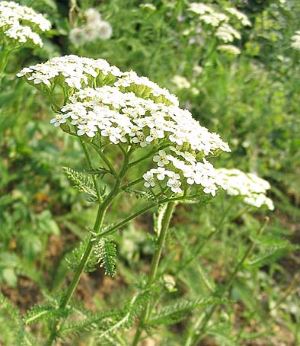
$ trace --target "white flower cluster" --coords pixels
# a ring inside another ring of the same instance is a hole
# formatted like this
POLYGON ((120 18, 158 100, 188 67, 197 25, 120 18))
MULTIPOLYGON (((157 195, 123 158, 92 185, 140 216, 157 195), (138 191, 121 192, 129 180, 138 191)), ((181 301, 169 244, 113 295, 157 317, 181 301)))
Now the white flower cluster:
POLYGON ((212 29, 215 36, 221 41, 225 43, 230 43, 237 39, 239 40, 241 37, 240 33, 230 24, 231 20, 234 19, 239 22, 242 26, 250 26, 251 24, 247 16, 241 12, 236 9, 232 7, 226 9, 227 14, 216 10, 214 6, 212 6, 200 3, 191 3, 189 6, 189 10, 197 15, 200 22, 205 24, 212 29))
POLYGON ((151 176, 162 185, 163 181, 162 177, 167 177, 165 188, 170 188, 173 193, 180 193, 190 185, 196 184, 202 187, 205 192, 214 194, 217 188, 214 182, 214 169, 206 160, 202 161, 204 157, 219 150, 230 151, 228 145, 222 141, 218 134, 211 133, 194 119, 189 111, 179 108, 177 98, 167 90, 160 87, 145 77, 140 77, 133 72, 122 73, 115 67, 100 59, 96 60, 74 56, 68 56, 59 58, 54 58, 45 63, 23 69, 17 76, 25 76, 27 80, 35 85, 41 84, 51 88, 57 83, 79 90, 71 95, 67 103, 50 123, 57 127, 62 126, 65 131, 75 131, 78 136, 97 137, 103 143, 118 144, 127 143, 137 148, 151 146, 163 149, 153 158, 158 167, 148 172, 145 179, 146 186, 148 178, 152 187, 151 176), (101 88, 96 86, 100 75, 101 84, 101 88))
POLYGON ((85 12, 86 23, 82 26, 74 28, 70 31, 69 38, 72 43, 77 46, 83 45, 88 42, 91 42, 97 39, 108 40, 112 35, 112 28, 109 22, 102 20, 100 13, 94 8, 88 8, 85 12))
POLYGON ((114 82, 116 78, 122 75, 121 71, 117 67, 109 65, 107 61, 102 59, 94 59, 70 55, 68 56, 56 57, 49 60, 45 63, 39 64, 22 69, 17 75, 19 77, 25 76, 28 81, 32 81, 33 84, 38 85, 42 85, 52 89, 56 83, 64 86, 64 82, 67 87, 79 90, 80 89, 87 86, 109 84, 114 82))
POLYGON ((236 39, 240 40, 241 38, 241 34, 230 25, 225 23, 218 27, 218 28, 215 33, 215 36, 222 41, 226 43, 228 43, 232 42, 236 39))
POLYGON ((176 96, 171 94, 168 90, 160 87, 155 83, 151 81, 147 78, 138 76, 133 70, 129 72, 125 72, 119 80, 114 85, 118 87, 123 91, 128 92, 132 91, 138 95, 136 96, 149 98, 156 102, 160 102, 169 105, 173 105, 178 106, 179 102, 176 96))
POLYGON ((39 46, 43 45, 42 41, 39 35, 40 32, 48 31, 51 27, 51 23, 40 14, 35 12, 34 10, 26 6, 22 6, 12 1, 0 1, 0 40, 4 40, 4 44, 17 46, 15 44, 27 44, 39 46))
POLYGON ((181 146, 186 146, 196 154, 207 155, 219 149, 225 151, 229 151, 228 145, 222 141, 220 137, 215 133, 211 133, 197 122, 188 111, 175 106, 168 106, 162 103, 156 103, 150 99, 143 99, 133 92, 121 92, 117 86, 105 86, 97 89, 89 88, 83 89, 74 94, 67 105, 63 107, 62 112, 52 123, 65 123, 67 119, 70 119, 72 124, 76 126, 78 135, 83 134, 82 130, 92 138, 99 132, 104 137, 108 137, 110 142, 117 144, 121 142, 135 144, 144 147, 152 143, 159 141, 181 146))
POLYGON ((300 50, 300 30, 298 31, 296 31, 294 35, 293 35, 291 39, 292 43, 291 42, 291 47, 297 50, 300 50))
POLYGON ((19 78, 25 76, 27 80, 32 82, 35 85, 42 85, 51 89, 55 84, 59 84, 64 87, 79 90, 85 87, 92 86, 94 87, 106 85, 114 85, 124 92, 134 92, 138 96, 144 98, 149 98, 156 102, 160 102, 169 105, 174 105, 178 106, 179 102, 176 96, 171 94, 168 90, 160 87, 155 83, 145 77, 141 77, 132 71, 123 73, 117 67, 110 65, 105 59, 94 59, 83 57, 79 57, 75 55, 56 57, 49 60, 45 63, 39 64, 22 69, 17 75, 19 78))
POLYGON ((172 81, 176 86, 179 89, 189 89, 191 87, 191 83, 184 77, 179 75, 175 75, 172 79, 172 81))
POLYGON ((250 21, 246 15, 235 8, 231 7, 227 8, 226 7, 226 11, 233 16, 236 17, 239 22, 244 26, 251 26, 251 22, 250 21))
POLYGON ((207 160, 197 161, 196 156, 189 151, 184 151, 178 146, 176 147, 172 146, 168 148, 169 154, 165 150, 161 150, 153 157, 153 161, 156 162, 158 167, 151 170, 144 174, 145 187, 153 188, 157 185, 161 186, 163 182, 165 183, 167 188, 170 188, 173 193, 181 193, 190 186, 195 185, 201 187, 204 193, 208 194, 215 195, 218 188, 217 174, 215 169, 207 160))
MULTIPOLYGON (((195 87, 192 86, 191 82, 193 82, 193 78, 190 83, 184 76, 179 75, 175 75, 172 79, 171 81, 175 88, 174 89, 178 91, 183 90, 187 91, 193 95, 197 95, 199 94, 199 90, 195 87)), ((194 76, 197 76, 197 67, 196 65, 196 69, 194 72, 194 76)), ((199 67, 200 69, 202 68, 200 67, 199 67)), ((199 68, 198 71, 199 73, 199 68)))
POLYGON ((266 196, 267 189, 270 189, 270 184, 265 180, 252 173, 245 173, 237 169, 226 169, 222 168, 216 170, 218 174, 218 183, 229 195, 236 196, 242 196, 244 202, 250 205, 254 206, 258 208, 264 205, 269 209, 272 210, 274 209, 274 205, 271 199, 266 196))
POLYGON ((253 175, 247 175, 239 171, 217 170, 204 158, 217 151, 230 151, 228 144, 222 141, 219 135, 210 132, 195 120, 189 111, 179 108, 177 98, 148 79, 137 75, 133 72, 123 73, 103 60, 97 60, 72 56, 51 59, 46 63, 23 69, 18 76, 24 76, 35 84, 43 84, 51 87, 56 83, 64 83, 72 89, 78 89, 50 122, 57 127, 61 126, 64 131, 91 138, 102 145, 110 144, 121 145, 125 143, 136 149, 149 146, 158 150, 152 158, 156 166, 148 171, 143 175, 144 185, 153 191, 164 192, 170 191, 175 194, 189 193, 190 187, 197 187, 206 194, 215 195, 218 188, 222 188, 232 195, 242 195, 245 202, 257 206, 265 204, 272 210, 272 202, 265 195, 265 191, 269 188, 269 184, 263 180, 253 175), (99 77, 103 86, 98 87, 96 82, 99 77), (113 78, 106 79, 107 75, 113 78))
POLYGON ((233 45, 226 44, 228 45, 220 45, 218 46, 218 50, 222 51, 223 52, 227 53, 231 55, 235 55, 235 56, 240 54, 241 52, 239 48, 233 45))

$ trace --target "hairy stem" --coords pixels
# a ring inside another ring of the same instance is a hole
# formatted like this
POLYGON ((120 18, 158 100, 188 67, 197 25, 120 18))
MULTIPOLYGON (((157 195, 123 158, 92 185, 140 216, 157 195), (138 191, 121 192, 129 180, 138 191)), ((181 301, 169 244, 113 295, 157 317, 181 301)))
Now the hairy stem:
MULTIPOLYGON (((170 222, 173 213, 175 208, 175 203, 173 202, 168 203, 163 216, 161 227, 157 242, 157 246, 156 250, 152 259, 150 271, 148 277, 146 288, 150 287, 156 280, 159 264, 161 257, 162 251, 164 247, 166 240, 170 222)), ((139 342, 141 335, 143 331, 143 328, 147 320, 150 316, 151 310, 151 301, 149 301, 144 310, 140 319, 132 344, 132 346, 137 346, 139 342)))

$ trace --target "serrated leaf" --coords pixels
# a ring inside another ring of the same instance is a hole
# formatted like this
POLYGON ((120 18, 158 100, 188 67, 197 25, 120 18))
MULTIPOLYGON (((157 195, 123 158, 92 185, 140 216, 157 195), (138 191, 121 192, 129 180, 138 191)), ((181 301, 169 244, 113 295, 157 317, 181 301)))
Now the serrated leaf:
POLYGON ((88 174, 74 170, 70 168, 66 167, 63 168, 63 169, 66 176, 74 188, 75 188, 80 192, 82 192, 88 194, 93 200, 97 200, 97 192, 95 189, 94 184, 92 179, 88 174))
POLYGON ((117 253, 116 244, 110 240, 103 238, 105 239, 100 239, 98 243, 95 245, 94 250, 94 255, 96 256, 97 260, 97 261, 100 265, 100 267, 103 267, 105 271, 105 274, 112 277, 115 275, 116 271, 116 265, 117 253))
POLYGON ((184 318, 186 314, 199 307, 205 307, 221 303, 221 299, 210 297, 208 298, 203 298, 192 300, 179 299, 172 303, 160 309, 157 313, 153 313, 152 317, 148 320, 147 324, 152 325, 173 324, 179 321, 184 318))
POLYGON ((67 315, 68 310, 64 309, 59 309, 49 305, 40 305, 33 307, 26 315, 25 319, 25 323, 28 324, 35 323, 40 320, 46 321, 47 320, 55 319, 68 316, 67 315))
POLYGON ((298 248, 288 243, 283 243, 283 244, 267 248, 263 252, 249 260, 245 263, 245 266, 249 268, 259 268, 265 265, 267 265, 275 262, 280 258, 284 256, 289 252, 298 248))
MULTIPOLYGON (((76 247, 65 256, 65 260, 68 266, 71 270, 76 270, 79 264, 86 249, 88 241, 88 238, 86 238, 80 242, 79 243, 76 247)), ((95 270, 98 263, 98 260, 94 253, 92 252, 84 268, 85 272, 91 272, 95 270)))

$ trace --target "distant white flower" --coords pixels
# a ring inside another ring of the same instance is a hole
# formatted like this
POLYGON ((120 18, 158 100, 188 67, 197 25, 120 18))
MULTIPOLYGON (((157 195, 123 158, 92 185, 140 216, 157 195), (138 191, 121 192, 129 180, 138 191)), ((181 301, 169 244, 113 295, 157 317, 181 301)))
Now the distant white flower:
POLYGON ((211 7, 202 3, 191 3, 189 6, 189 10, 197 14, 202 15, 208 13, 213 13, 214 11, 211 7))
POLYGON ((239 20, 243 26, 251 26, 251 23, 246 15, 235 8, 231 7, 227 8, 226 7, 226 11, 239 20))
POLYGON ((156 8, 153 4, 149 3, 146 3, 139 5, 140 7, 141 8, 153 11, 157 10, 156 9, 156 8))
POLYGON ((94 8, 88 8, 84 13, 85 16, 88 23, 88 24, 92 24, 92 23, 101 21, 101 16, 98 10, 94 8))
POLYGON ((201 66, 197 65, 196 64, 193 68, 193 74, 196 76, 198 76, 202 73, 203 69, 201 66))
POLYGON ((294 35, 293 35, 291 39, 292 43, 291 42, 291 47, 297 50, 300 50, 300 30, 298 31, 296 31, 294 35))
POLYGON ((199 19, 206 24, 210 25, 214 27, 218 27, 222 22, 227 22, 229 18, 225 15, 225 14, 215 12, 206 14, 200 16, 199 19))
POLYGON ((233 45, 220 45, 217 47, 220 51, 228 53, 232 55, 239 55, 241 52, 239 48, 233 45))
POLYGON ((87 40, 87 36, 85 31, 81 28, 75 27, 77 28, 74 28, 70 31, 69 36, 70 41, 76 46, 80 46, 84 44, 87 40))
POLYGON ((79 46, 89 42, 92 42, 98 39, 104 40, 108 40, 112 35, 112 28, 109 22, 102 20, 100 14, 95 8, 90 8, 85 11, 86 23, 79 27, 72 29, 69 35, 70 41, 75 45, 79 46))
POLYGON ((241 39, 241 34, 230 25, 228 24, 222 24, 217 30, 215 34, 217 38, 226 43, 228 43, 232 42, 236 39, 241 39))
POLYGON ((103 40, 107 40, 111 38, 112 34, 112 27, 109 22, 105 21, 101 21, 96 24, 98 25, 95 25, 95 30, 97 33, 99 38, 103 40))
POLYGON ((190 82, 184 77, 179 75, 175 75, 172 79, 172 81, 176 86, 179 89, 189 89, 191 86, 190 82))

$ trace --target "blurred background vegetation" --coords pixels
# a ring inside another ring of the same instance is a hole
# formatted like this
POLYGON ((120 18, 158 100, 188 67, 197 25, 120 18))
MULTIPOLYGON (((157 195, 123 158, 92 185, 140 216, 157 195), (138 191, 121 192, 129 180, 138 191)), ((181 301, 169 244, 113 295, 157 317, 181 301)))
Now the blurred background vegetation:
MULTIPOLYGON (((49 125, 51 116, 47 102, 40 94, 14 76, 21 68, 59 55, 72 54, 105 59, 123 70, 133 70, 168 88, 179 97, 182 106, 187 107, 201 124, 218 133, 231 145, 232 153, 217 159, 214 165, 254 172, 271 182, 276 210, 268 215, 269 221, 262 235, 257 235, 266 215, 220 194, 211 205, 180 205, 174 217, 171 236, 163 260, 161 272, 162 288, 159 299, 168 302, 180 297, 204 298, 214 289, 223 285, 251 242, 255 244, 254 252, 247 260, 230 290, 230 304, 225 304, 217 309, 200 345, 298 345, 300 338, 299 274, 300 168, 299 68, 300 52, 291 47, 291 37, 299 29, 300 3, 296 0, 219 0, 202 2, 216 6, 221 10, 233 5, 249 17, 252 26, 240 27, 241 39, 234 43, 242 53, 234 55, 219 49, 216 37, 204 28, 200 29, 185 0, 140 1, 136 0, 68 1, 41 0, 29 1, 17 1, 47 15, 53 26, 43 48, 33 50, 25 49, 10 59, 5 77, 1 81, 0 107, 0 284, 2 293, 23 312, 46 297, 60 291, 67 271, 65 257, 86 234, 85 227, 96 212, 85 196, 72 189, 63 173, 62 166, 80 168, 85 164, 77 143, 49 125), (69 38, 70 31, 81 24, 84 11, 93 6, 111 26, 112 37, 79 44, 69 38), (174 76, 184 77, 179 84, 174 76)), ((100 267, 96 272, 83 275, 77 295, 83 305, 96 311, 120 305, 147 270, 153 249, 153 222, 148 215, 134 222, 115 237, 118 250, 118 272, 114 279, 106 277, 100 267)), ((157 329, 154 322, 147 345, 183 345, 185 331, 197 321, 198 310, 157 329)), ((0 344, 17 345, 13 328, 14 318, 6 308, 0 311, 0 344)), ((64 345, 92 345, 91 336, 82 332, 79 338, 69 337, 64 345)), ((122 210, 111 210, 115 218, 128 213, 133 206, 124 200, 122 210)))

